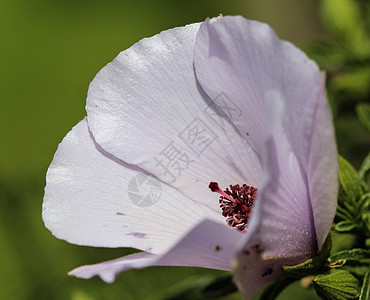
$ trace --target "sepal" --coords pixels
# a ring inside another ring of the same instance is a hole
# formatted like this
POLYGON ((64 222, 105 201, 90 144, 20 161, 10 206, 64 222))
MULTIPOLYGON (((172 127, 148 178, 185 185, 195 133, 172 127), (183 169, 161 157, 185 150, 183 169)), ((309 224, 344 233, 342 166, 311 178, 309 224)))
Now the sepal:
POLYGON ((352 274, 345 270, 334 270, 322 275, 318 275, 313 278, 313 285, 318 295, 327 300, 339 300, 358 299, 360 292, 359 281, 352 274))

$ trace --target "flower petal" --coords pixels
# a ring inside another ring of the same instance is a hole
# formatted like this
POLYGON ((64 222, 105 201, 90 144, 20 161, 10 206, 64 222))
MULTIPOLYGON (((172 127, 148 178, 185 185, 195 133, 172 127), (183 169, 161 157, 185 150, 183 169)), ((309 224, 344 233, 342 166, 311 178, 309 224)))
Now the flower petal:
MULTIPOLYGON (((183 27, 165 31, 153 37, 145 39, 119 54, 114 60, 100 71, 90 85, 87 102, 88 123, 95 139, 106 151, 129 163, 137 165, 178 189, 187 196, 214 209, 219 212, 218 202, 211 196, 208 187, 209 182, 218 181, 222 187, 234 183, 242 183, 246 182, 250 185, 256 185, 260 177, 260 163, 257 156, 245 140, 224 115, 218 115, 217 108, 196 82, 193 66, 193 53, 195 40, 200 24, 194 24, 183 27)), ((220 94, 220 100, 224 95, 220 94)))
POLYGON ((95 276, 100 276, 101 279, 107 283, 112 283, 117 275, 122 272, 137 267, 135 268, 150 266, 157 260, 158 256, 148 253, 144 252, 140 252, 113 260, 108 261, 92 265, 87 265, 79 267, 73 270, 68 273, 69 275, 84 279, 89 279, 95 276))
POLYGON ((315 254, 317 249, 316 238, 310 202, 307 188, 305 184, 305 179, 301 174, 299 165, 289 144, 283 128, 283 118, 285 110, 283 98, 279 91, 266 91, 265 96, 266 115, 271 134, 266 143, 266 154, 264 155, 263 174, 261 185, 251 218, 247 233, 240 244, 235 271, 235 280, 245 299, 251 299, 256 292, 264 285, 273 279, 282 275, 282 266, 298 264, 310 258, 315 254))
POLYGON ((46 227, 56 236, 69 242, 81 245, 111 247, 132 247, 152 253, 161 253, 174 244, 186 232, 206 217, 222 220, 222 216, 184 196, 172 188, 149 176, 136 167, 127 164, 108 154, 95 143, 88 129, 87 122, 83 120, 71 130, 59 146, 47 173, 43 210, 43 217, 46 227))
POLYGON ((142 268, 150 266, 190 266, 201 267, 224 270, 231 270, 231 262, 235 252, 235 248, 243 233, 241 233, 225 226, 226 225, 209 220, 205 220, 194 228, 187 234, 172 248, 167 252, 161 255, 154 255, 146 253, 138 253, 120 258, 115 260, 104 262, 99 264, 83 266, 71 271, 69 275, 87 279, 99 275, 105 282, 112 282, 118 274, 129 269, 136 268, 142 268))
MULTIPOLYGON (((326 96, 324 88, 324 78, 321 78, 320 87, 317 92, 317 100, 315 110, 312 116, 310 148, 309 151, 308 163, 306 169, 310 194, 317 240, 319 251, 325 241, 333 222, 336 211, 338 191, 338 168, 337 151, 335 141, 335 137, 331 114, 326 102, 326 96)), ((310 120, 307 116, 306 121, 310 120)))
POLYGON ((250 299, 268 282, 282 275, 282 265, 292 265, 300 263, 311 257, 314 253, 316 245, 312 245, 313 239, 309 221, 306 216, 295 215, 292 211, 295 210, 288 201, 286 201, 284 188, 282 188, 281 177, 277 155, 277 145, 275 140, 272 138, 267 141, 269 152, 266 158, 264 176, 248 229, 248 231, 241 243, 241 247, 237 255, 234 273, 234 278, 237 285, 243 296, 243 299, 250 299), (306 233, 304 230, 308 222, 308 227, 306 233))
POLYGON ((202 87, 212 100, 217 99, 217 95, 222 92, 240 109, 238 114, 225 112, 240 131, 248 134, 247 139, 257 153, 263 155, 265 142, 269 135, 264 99, 266 91, 272 90, 279 91, 286 107, 283 118, 283 129, 293 152, 303 172, 307 177, 317 237, 318 248, 321 248, 333 220, 336 206, 337 182, 336 151, 333 127, 325 95, 322 76, 316 64, 312 61, 300 50, 288 42, 279 40, 275 33, 268 25, 253 21, 238 16, 220 18, 204 22, 199 31, 195 45, 194 60, 196 75, 202 87))
POLYGON ((215 99, 220 92, 225 93, 240 109, 241 113, 229 116, 234 123, 241 131, 250 133, 249 139, 258 153, 263 153, 264 141, 269 135, 266 117, 266 109, 264 103, 264 93, 268 90, 277 90, 282 92, 289 108, 287 112, 290 118, 295 117, 296 124, 305 111, 305 103, 311 108, 315 96, 312 92, 312 86, 316 87, 317 77, 320 73, 316 65, 306 57, 304 53, 289 43, 280 40, 268 25, 259 22, 247 20, 240 16, 230 17, 229 16, 213 20, 206 20, 200 28, 195 45, 194 60, 196 75, 202 87, 211 98, 215 99))

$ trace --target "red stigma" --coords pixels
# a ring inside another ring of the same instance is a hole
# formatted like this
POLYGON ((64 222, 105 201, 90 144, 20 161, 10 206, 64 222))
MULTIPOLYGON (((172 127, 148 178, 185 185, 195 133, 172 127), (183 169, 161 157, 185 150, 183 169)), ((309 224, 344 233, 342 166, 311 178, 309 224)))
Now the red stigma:
POLYGON ((224 191, 221 190, 216 182, 212 182, 208 185, 212 192, 217 192, 221 195, 219 200, 220 206, 222 210, 222 215, 227 218, 226 220, 227 224, 231 227, 235 227, 242 232, 246 231, 247 226, 249 217, 251 212, 254 201, 257 195, 258 189, 252 186, 245 185, 244 183, 241 187, 239 184, 235 185, 231 185, 224 191))
POLYGON ((213 193, 214 192, 220 190, 220 189, 217 182, 210 182, 209 187, 213 193))

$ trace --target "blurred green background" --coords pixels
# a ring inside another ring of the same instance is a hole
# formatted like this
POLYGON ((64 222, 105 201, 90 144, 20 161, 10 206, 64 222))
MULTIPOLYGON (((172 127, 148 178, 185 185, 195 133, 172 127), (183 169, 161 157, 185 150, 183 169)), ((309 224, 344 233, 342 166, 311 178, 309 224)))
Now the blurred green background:
MULTIPOLYGON (((121 51, 144 37, 151 36, 163 30, 203 20, 207 17, 240 14, 248 18, 269 23, 282 38, 289 40, 306 50, 327 70, 329 94, 335 115, 339 151, 357 167, 370 148, 370 137, 357 120, 354 108, 357 103, 369 101, 369 47, 363 36, 354 37, 348 33, 348 26, 363 27, 365 36, 370 24, 358 24, 351 19, 342 29, 340 13, 346 12, 347 0, 336 0, 345 4, 333 8, 332 1, 294 0, 269 1, 265 0, 187 0, 118 1, 77 0, 0 0, 0 128, 2 144, 0 154, 0 299, 68 299, 79 300, 102 299, 162 299, 198 281, 225 274, 222 272, 192 268, 156 268, 129 271, 118 278, 114 284, 104 284, 99 279, 81 280, 67 276, 67 272, 77 266, 115 258, 132 251, 125 249, 101 249, 75 246, 56 239, 44 227, 41 217, 41 209, 46 170, 60 141, 73 126, 85 116, 84 106, 89 83, 98 71, 121 51)), ((288 299, 299 289, 300 299, 313 299, 310 290, 303 290, 297 285, 283 293, 281 299, 288 299)), ((240 299, 240 295, 235 294, 222 299, 240 299)), ((368 9, 366 1, 352 1, 359 5, 364 5, 368 9)), ((369 10, 355 10, 355 17, 369 10)))

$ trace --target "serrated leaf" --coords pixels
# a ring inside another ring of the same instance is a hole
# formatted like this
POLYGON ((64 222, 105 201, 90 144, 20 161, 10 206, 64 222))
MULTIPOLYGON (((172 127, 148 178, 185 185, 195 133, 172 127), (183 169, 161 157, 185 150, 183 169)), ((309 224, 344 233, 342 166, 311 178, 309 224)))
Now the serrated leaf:
POLYGON ((299 278, 310 275, 315 275, 321 272, 326 266, 326 262, 330 254, 332 244, 332 240, 330 232, 321 250, 318 255, 298 265, 294 266, 282 266, 284 273, 288 276, 290 276, 295 278, 299 278))
POLYGON ((351 232, 352 230, 361 228, 355 221, 355 220, 351 219, 353 220, 344 220, 340 222, 335 225, 335 230, 339 232, 351 232))
POLYGON ((316 291, 323 299, 332 300, 340 300, 357 299, 360 293, 359 290, 359 282, 352 274, 345 270, 337 271, 335 270, 323 275, 318 275, 314 277, 313 281, 313 285, 316 291))
POLYGON ((366 103, 361 103, 356 106, 356 111, 359 119, 363 126, 369 131, 370 131, 370 104, 366 103))
POLYGON ((343 158, 344 157, 338 156, 339 166, 339 176, 340 186, 338 200, 343 207, 347 209, 353 210, 357 200, 362 196, 363 192, 360 179, 359 178, 356 171, 348 161, 343 158))
POLYGON ((363 284, 361 289, 361 293, 359 299, 360 300, 370 300, 370 266, 364 277, 363 284))
POLYGON ((370 263, 370 250, 363 249, 359 248, 356 249, 348 250, 341 251, 333 255, 328 259, 329 263, 333 265, 340 261, 351 262, 365 263, 370 263))

